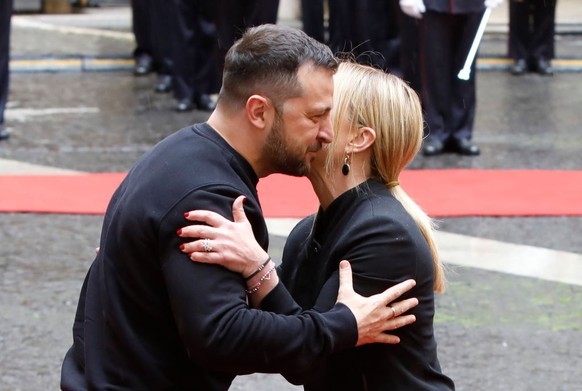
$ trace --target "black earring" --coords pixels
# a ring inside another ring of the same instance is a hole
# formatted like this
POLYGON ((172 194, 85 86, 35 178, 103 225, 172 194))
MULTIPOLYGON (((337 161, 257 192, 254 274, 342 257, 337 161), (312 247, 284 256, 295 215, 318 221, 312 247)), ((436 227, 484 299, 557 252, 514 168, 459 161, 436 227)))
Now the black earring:
POLYGON ((347 154, 346 154, 342 168, 342 173, 345 177, 346 176, 349 174, 350 170, 350 161, 351 159, 349 155, 347 154))

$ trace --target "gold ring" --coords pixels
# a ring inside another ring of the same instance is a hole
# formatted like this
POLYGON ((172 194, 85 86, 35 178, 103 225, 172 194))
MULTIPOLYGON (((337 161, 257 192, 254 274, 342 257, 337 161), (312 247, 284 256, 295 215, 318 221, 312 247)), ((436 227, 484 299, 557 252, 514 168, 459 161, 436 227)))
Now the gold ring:
POLYGON ((393 318, 397 317, 396 316, 396 311, 394 307, 390 306, 389 306, 391 309, 393 314, 393 318))

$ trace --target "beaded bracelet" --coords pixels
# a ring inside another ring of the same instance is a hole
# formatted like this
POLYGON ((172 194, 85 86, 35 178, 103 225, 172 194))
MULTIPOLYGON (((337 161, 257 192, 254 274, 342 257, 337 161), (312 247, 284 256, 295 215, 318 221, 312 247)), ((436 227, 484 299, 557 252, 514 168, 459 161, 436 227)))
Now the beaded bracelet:
POLYGON ((267 259, 262 265, 259 266, 257 270, 247 277, 246 276, 245 281, 247 281, 251 279, 251 278, 255 276, 264 269, 271 259, 271 258, 269 255, 267 259))
POLYGON ((264 280, 269 280, 271 276, 271 273, 275 270, 275 266, 274 266, 266 272, 253 287, 245 290, 248 295, 252 294, 257 292, 260 288, 264 280))

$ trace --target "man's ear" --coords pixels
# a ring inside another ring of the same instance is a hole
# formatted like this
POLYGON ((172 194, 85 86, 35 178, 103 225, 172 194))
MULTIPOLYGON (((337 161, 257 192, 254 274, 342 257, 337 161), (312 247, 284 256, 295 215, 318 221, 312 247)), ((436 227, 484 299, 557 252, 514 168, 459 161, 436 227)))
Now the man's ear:
POLYGON ((364 151, 372 146, 376 139, 376 131, 369 127, 362 127, 358 128, 357 133, 348 144, 346 147, 346 153, 355 153, 364 151))
POLYGON ((271 102, 267 97, 260 95, 253 95, 248 98, 246 105, 246 110, 248 119, 253 126, 260 129, 268 129, 273 122, 274 108, 271 102))

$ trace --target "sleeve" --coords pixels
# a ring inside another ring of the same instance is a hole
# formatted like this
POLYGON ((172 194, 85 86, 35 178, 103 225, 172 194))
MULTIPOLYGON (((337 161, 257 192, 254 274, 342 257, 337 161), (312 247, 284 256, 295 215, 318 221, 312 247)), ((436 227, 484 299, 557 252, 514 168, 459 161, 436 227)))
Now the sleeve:
POLYGON ((279 283, 263 300, 261 303, 261 310, 273 312, 278 314, 293 315, 297 315, 301 313, 302 309, 294 300, 291 295, 285 287, 283 283, 279 283))
MULTIPOLYGON (((317 361, 336 351, 354 346, 357 340, 357 324, 351 311, 343 305, 337 305, 323 315, 312 310, 292 315, 281 315, 249 308, 246 301, 243 278, 218 266, 191 262, 186 255, 179 251, 180 239, 175 233, 185 222, 183 215, 184 211, 195 209, 210 209, 232 219, 231 207, 233 200, 242 193, 232 188, 207 188, 193 192, 175 205, 162 221, 160 228, 159 247, 162 271, 166 283, 168 297, 180 335, 186 350, 192 360, 207 368, 238 374, 254 372, 279 373, 286 370, 299 371, 307 369, 317 361)), ((251 194, 247 194, 247 215, 252 224, 264 225, 259 206, 251 194)))
MULTIPOLYGON (((292 315, 300 314, 303 310, 303 309, 295 300, 289 291, 288 287, 289 285, 284 280, 291 278, 286 271, 285 254, 290 251, 288 248, 290 242, 289 238, 292 234, 288 238, 287 242, 285 244, 283 259, 282 263, 277 266, 277 273, 281 282, 261 301, 261 309, 279 314, 292 315)), ((293 231, 297 230, 297 225, 293 231)))

